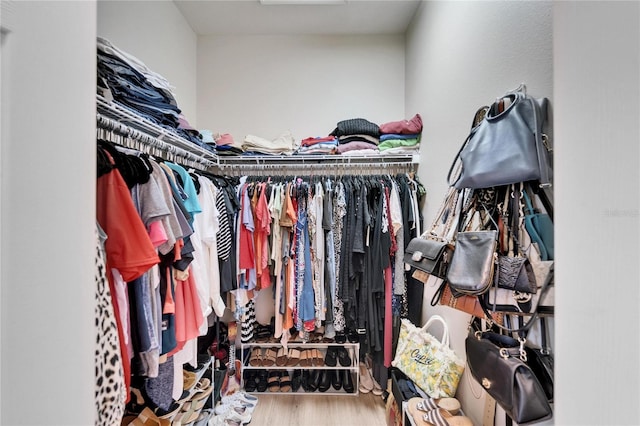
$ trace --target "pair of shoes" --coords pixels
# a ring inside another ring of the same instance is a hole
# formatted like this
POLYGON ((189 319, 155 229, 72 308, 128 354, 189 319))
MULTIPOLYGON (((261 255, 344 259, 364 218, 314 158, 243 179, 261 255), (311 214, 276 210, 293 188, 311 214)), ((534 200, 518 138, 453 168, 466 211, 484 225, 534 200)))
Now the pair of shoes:
POLYGON ((421 410, 417 410, 414 404, 413 408, 409 412, 417 425, 424 426, 449 425, 450 426, 474 426, 469 417, 454 415, 448 411, 442 408, 438 408, 425 412, 421 410))
POLYGON ((320 370, 305 370, 303 373, 303 377, 302 381, 303 389, 307 392, 314 392, 318 389, 320 382, 320 376, 321 378, 320 370))
POLYGON ((301 370, 294 370, 293 373, 291 380, 291 391, 293 392, 297 392, 301 386, 302 372, 301 370))
POLYGON ((453 415, 457 415, 459 413, 461 406, 460 402, 455 398, 450 398, 446 397, 442 398, 426 398, 414 397, 409 400, 407 409, 413 413, 420 412, 424 413, 441 408, 453 415))
POLYGON ((239 391, 231 395, 222 397, 220 400, 220 403, 225 404, 229 404, 237 401, 245 405, 250 406, 254 408, 258 403, 258 398, 254 396, 241 391, 239 391))
POLYGON ((245 370, 243 375, 244 383, 244 389, 248 392, 255 392, 257 387, 257 378, 258 372, 255 370, 245 370))
POLYGON ((365 363, 360 363, 359 366, 360 378, 359 389, 360 393, 366 394, 372 391, 374 387, 373 381, 373 377, 372 377, 370 372, 365 363))
POLYGON ((331 346, 327 348, 327 349, 324 361, 324 364, 330 367, 334 367, 337 366, 338 348, 340 347, 335 346, 331 346))
POLYGON ((184 370, 183 371, 183 389, 189 391, 196 385, 196 381, 197 377, 196 373, 184 370))
POLYGON ((213 391, 213 387, 210 380, 206 378, 201 378, 199 382, 196 385, 194 389, 193 394, 191 398, 192 401, 197 401, 206 400, 213 391))
POLYGON ((317 387, 320 392, 326 392, 331 386, 332 380, 335 375, 337 371, 335 370, 321 370, 318 381, 319 381, 318 387, 317 387))
POLYGON ((337 358, 340 365, 344 367, 348 367, 352 365, 352 360, 349 354, 349 353, 345 347, 338 347, 337 350, 337 358))
POLYGON ((198 417, 194 423, 193 422, 193 426, 207 426, 209 422, 209 419, 215 415, 212 409, 205 409, 200 412, 200 413, 198 417))
POLYGON ((252 366, 256 367, 264 365, 263 364, 263 360, 262 349, 258 347, 256 347, 252 349, 249 361, 249 365, 252 366))
POLYGON ((380 396, 384 393, 383 389, 373 375, 371 363, 371 359, 367 356, 364 362, 360 363, 359 367, 360 371, 360 384, 359 388, 360 392, 365 393, 371 392, 375 395, 380 396))
POLYGON ((289 375, 288 371, 284 370, 281 374, 280 379, 280 392, 291 392, 292 388, 292 382, 289 375))
POLYGON ((297 349, 293 348, 289 349, 288 358, 286 365, 292 367, 298 365, 301 355, 301 351, 297 349))
POLYGON ((256 390, 259 392, 264 392, 267 390, 268 384, 268 378, 269 378, 267 370, 260 370, 257 375, 256 384, 256 390))
POLYGON ((280 390, 280 384, 281 372, 279 371, 270 371, 268 374, 268 388, 269 392, 279 392, 280 390))
POLYGON ((285 351, 284 347, 280 347, 277 351, 276 359, 275 364, 277 366, 286 366, 288 362, 288 353, 289 352, 285 351))
POLYGON ((146 407, 136 418, 132 419, 131 424, 138 426, 168 426, 172 423, 170 420, 158 417, 150 408, 146 407))
POLYGON ((266 343, 270 341, 273 336, 273 332, 270 326, 266 325, 258 324, 254 330, 254 338, 257 343, 266 343))
POLYGON ((246 410, 242 411, 230 405, 226 406, 226 410, 223 411, 211 418, 209 424, 216 426, 236 426, 245 425, 251 422, 251 413, 246 410))
POLYGON ((350 370, 339 370, 339 371, 342 375, 342 386, 344 390, 348 393, 354 393, 355 391, 354 383, 350 370))
POLYGON ((251 415, 255 409, 255 405, 246 402, 239 399, 234 400, 220 401, 213 410, 216 415, 222 414, 228 411, 232 408, 241 415, 246 415, 245 413, 251 415))
POLYGON ((355 329, 348 329, 346 334, 347 340, 351 343, 357 343, 360 341, 360 337, 358 333, 357 333, 355 329))
POLYGON ((262 366, 272 366, 276 364, 276 361, 278 353, 278 349, 276 348, 267 348, 262 358, 262 366))
POLYGON ((188 401, 182 407, 181 411, 175 416, 171 422, 171 426, 178 426, 187 425, 195 421, 199 415, 202 405, 199 409, 194 402, 188 401))

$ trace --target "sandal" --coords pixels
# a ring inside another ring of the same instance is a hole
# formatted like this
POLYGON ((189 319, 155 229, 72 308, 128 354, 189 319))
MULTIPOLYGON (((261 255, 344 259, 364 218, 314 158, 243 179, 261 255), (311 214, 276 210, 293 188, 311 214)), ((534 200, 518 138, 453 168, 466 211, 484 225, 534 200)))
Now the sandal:
POLYGON ((147 407, 130 423, 130 425, 137 426, 170 426, 170 420, 160 418, 154 414, 151 409, 147 407))
POLYGON ((327 348, 325 359, 324 361, 325 365, 330 366, 328 367, 333 367, 337 366, 337 361, 338 347, 332 346, 331 346, 327 348))
POLYGON ((412 416, 418 426, 435 426, 439 425, 458 426, 473 426, 472 422, 468 417, 462 416, 455 416, 446 410, 438 408, 421 415, 422 411, 416 416, 412 415, 412 416))
POLYGON ((288 359, 286 365, 292 367, 298 365, 298 364, 300 360, 301 352, 297 349, 293 348, 289 350, 288 359))
POLYGON ((299 364, 304 367, 308 367, 312 366, 312 361, 310 357, 310 350, 301 350, 301 352, 299 364))
POLYGON ((277 365, 275 366, 286 366, 287 364, 287 353, 284 348, 285 347, 280 347, 277 352, 275 364, 277 365))
POLYGON ((317 349, 313 349, 312 351, 313 357, 313 364, 316 366, 324 366, 324 358, 321 352, 317 349))
POLYGON ((349 353, 345 347, 338 347, 337 352, 337 357, 339 362, 342 367, 347 367, 351 366, 352 361, 349 355, 349 353))
POLYGON ((280 377, 281 373, 278 371, 271 371, 268 375, 268 386, 269 392, 279 392, 280 390, 280 377))
POLYGON ((277 354, 277 350, 274 348, 268 348, 266 350, 262 360, 262 366, 273 366, 276 362, 277 354))
POLYGON ((206 378, 202 378, 196 386, 195 392, 191 399, 193 401, 199 401, 208 397, 212 393, 213 387, 210 380, 206 378))
POLYGON ((268 384, 268 371, 266 370, 261 370, 260 372, 259 370, 257 377, 256 390, 259 392, 264 392, 267 390, 268 384))
POLYGON ((413 415, 415 413, 425 413, 440 408, 445 410, 453 415, 457 415, 459 413, 461 406, 459 401, 455 398, 448 398, 446 397, 437 399, 433 398, 427 398, 425 399, 417 397, 413 397, 408 402, 408 411, 413 415))
POLYGON ((291 392, 292 388, 292 382, 289 375, 287 371, 284 371, 281 376, 280 379, 280 392, 291 392))
POLYGON ((246 392, 254 392, 256 391, 257 383, 257 371, 253 370, 245 370, 244 375, 244 388, 246 392))
POLYGON ((249 363, 250 365, 255 367, 262 366, 263 362, 262 349, 258 347, 252 349, 250 358, 249 363))

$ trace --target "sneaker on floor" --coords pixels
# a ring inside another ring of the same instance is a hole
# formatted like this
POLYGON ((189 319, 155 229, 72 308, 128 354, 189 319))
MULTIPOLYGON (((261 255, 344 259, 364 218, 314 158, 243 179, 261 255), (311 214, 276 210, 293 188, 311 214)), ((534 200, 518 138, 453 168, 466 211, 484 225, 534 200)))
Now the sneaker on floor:
POLYGON ((255 410, 255 406, 250 405, 243 402, 239 400, 233 401, 227 401, 226 403, 220 402, 214 409, 215 414, 221 414, 227 411, 232 408, 236 410, 240 415, 244 415, 245 412, 250 414, 255 410))
POLYGON ((221 402, 225 404, 229 402, 238 400, 245 403, 249 405, 256 406, 258 402, 258 398, 252 395, 247 394, 243 392, 236 392, 231 395, 227 396, 221 398, 221 402))
MULTIPOLYGON (((222 425, 248 424, 251 420, 251 413, 245 411, 241 414, 233 406, 229 406, 227 410, 219 414, 217 414, 213 417, 215 426, 222 425)), ((211 420, 210 423, 211 426, 211 420)))

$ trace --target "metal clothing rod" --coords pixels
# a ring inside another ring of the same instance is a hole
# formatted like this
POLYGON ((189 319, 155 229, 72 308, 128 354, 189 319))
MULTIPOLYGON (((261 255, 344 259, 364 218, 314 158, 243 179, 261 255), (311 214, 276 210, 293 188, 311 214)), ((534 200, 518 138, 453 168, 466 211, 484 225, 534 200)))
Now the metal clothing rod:
POLYGON ((393 175, 401 173, 414 172, 416 169, 416 165, 411 163, 372 163, 363 163, 353 164, 348 167, 344 167, 344 164, 306 164, 302 163, 284 164, 244 164, 240 167, 227 165, 220 165, 219 167, 222 173, 232 176, 252 176, 259 175, 282 176, 295 174, 300 175, 322 175, 333 176, 356 175, 393 175))
POLYGON ((216 163, 159 139, 151 136, 122 123, 97 113, 97 137, 119 145, 123 146, 190 167, 206 171, 210 168, 215 167, 216 163))
POLYGON ((196 156, 209 160, 211 164, 215 164, 217 160, 216 154, 183 138, 179 135, 170 131, 170 130, 158 125, 115 102, 110 102, 104 97, 96 95, 97 107, 97 111, 100 116, 107 118, 154 139, 164 142, 173 147, 179 148, 196 156))

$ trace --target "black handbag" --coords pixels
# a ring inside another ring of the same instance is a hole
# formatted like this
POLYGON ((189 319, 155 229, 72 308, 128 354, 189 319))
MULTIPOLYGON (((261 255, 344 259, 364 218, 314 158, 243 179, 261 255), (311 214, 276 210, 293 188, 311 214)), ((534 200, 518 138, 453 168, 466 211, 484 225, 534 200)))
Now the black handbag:
POLYGON ((497 256, 496 249, 498 232, 494 230, 478 231, 459 232, 456 237, 455 250, 447 274, 447 281, 454 294, 480 295, 486 292, 493 282, 493 278, 495 262, 497 256))
POLYGON ((409 243, 404 252, 404 262, 412 267, 428 273, 439 278, 445 278, 450 260, 453 252, 453 247, 446 242, 418 237, 412 239, 409 243))
POLYGON ((512 420, 521 425, 543 421, 551 418, 553 413, 545 392, 535 373, 527 363, 527 353, 523 338, 519 341, 509 336, 487 331, 475 331, 472 326, 465 342, 467 361, 471 374, 505 411, 512 420))

